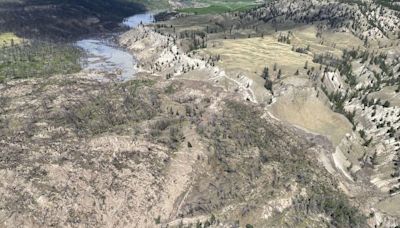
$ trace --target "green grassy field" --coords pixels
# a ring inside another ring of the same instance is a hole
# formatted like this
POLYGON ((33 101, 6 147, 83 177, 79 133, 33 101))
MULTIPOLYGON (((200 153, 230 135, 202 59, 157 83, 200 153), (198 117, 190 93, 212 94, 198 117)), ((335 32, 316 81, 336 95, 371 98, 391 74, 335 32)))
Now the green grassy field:
POLYGON ((170 7, 168 1, 169 0, 125 0, 131 2, 143 4, 147 9, 152 10, 159 10, 168 9, 170 7))
POLYGON ((218 1, 200 0, 196 2, 199 3, 207 5, 208 6, 202 7, 196 7, 180 9, 179 12, 198 14, 215 14, 229 12, 238 11, 242 11, 247 10, 253 8, 257 5, 254 0, 231 1, 224 0, 218 1))

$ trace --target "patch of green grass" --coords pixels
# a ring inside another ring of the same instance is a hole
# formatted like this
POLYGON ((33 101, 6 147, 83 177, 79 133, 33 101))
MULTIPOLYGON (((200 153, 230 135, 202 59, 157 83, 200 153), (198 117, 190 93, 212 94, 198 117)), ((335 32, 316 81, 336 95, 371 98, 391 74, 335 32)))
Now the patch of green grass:
POLYGON ((221 2, 211 3, 209 6, 200 8, 187 8, 181 9, 178 11, 184 13, 199 14, 217 14, 229 12, 242 11, 248 10, 253 8, 257 6, 259 6, 252 1, 247 1, 249 2, 221 2))
POLYGON ((170 6, 168 0, 126 0, 124 1, 128 1, 136 3, 142 4, 149 10, 161 10, 168 9, 170 6))
POLYGON ((400 11, 400 7, 399 2, 398 0, 377 0, 377 3, 384 6, 389 8, 393 10, 400 11))

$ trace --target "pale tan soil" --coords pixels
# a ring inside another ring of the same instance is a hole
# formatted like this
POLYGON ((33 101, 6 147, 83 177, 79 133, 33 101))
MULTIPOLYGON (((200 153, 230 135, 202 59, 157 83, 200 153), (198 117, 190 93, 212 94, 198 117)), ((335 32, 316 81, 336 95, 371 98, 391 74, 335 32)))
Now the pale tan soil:
MULTIPOLYGON (((2 157, 21 156, 16 168, 4 169, 12 164, 2 161, 0 172, 3 178, 0 187, 1 202, 0 219, 2 225, 8 227, 22 226, 31 227, 41 227, 56 224, 75 227, 86 226, 117 227, 156 227, 155 220, 159 215, 162 222, 167 223, 171 220, 175 220, 185 198, 184 194, 190 190, 190 186, 195 177, 193 173, 201 168, 198 159, 204 159, 207 149, 192 126, 182 127, 182 134, 186 137, 177 150, 172 150, 156 138, 149 138, 140 133, 131 134, 129 129, 122 128, 115 132, 110 130, 99 135, 77 136, 70 125, 57 126, 57 122, 53 122, 53 116, 75 101, 84 102, 89 94, 101 94, 102 90, 119 85, 102 84, 77 74, 65 76, 56 76, 43 80, 37 79, 16 81, 1 89, 0 97, 14 101, 5 103, 0 118, 11 119, 7 131, 2 131, 2 135, 7 134, 1 139, 2 157), (40 118, 30 131, 35 131, 34 136, 23 144, 12 141, 12 137, 24 137, 28 130, 24 121, 30 118, 40 118), (12 148, 23 151, 21 155, 17 155, 12 148), (29 113, 34 110, 38 112, 33 117, 29 113), (21 196, 15 194, 15 189, 19 189, 21 196), (47 107, 47 114, 42 113, 42 109, 47 107), (188 148, 187 142, 192 143, 192 148, 188 148), (30 213, 27 208, 36 208, 30 213), (25 179, 27 173, 33 177, 25 179), (55 138, 60 134, 64 135, 60 138, 55 138), (20 205, 21 209, 14 209, 20 205), (28 197, 25 201, 22 197, 28 197)), ((163 97, 166 104, 172 104, 184 114, 185 107, 179 104, 186 99, 190 101, 195 100, 199 105, 204 97, 209 97, 215 107, 219 106, 220 100, 213 101, 213 97, 226 97, 221 91, 203 83, 188 82, 185 91, 181 91, 170 98, 163 97), (210 95, 217 92, 220 96, 210 95)), ((152 124, 145 121, 134 127, 135 131, 148 131, 152 124)), ((162 82, 153 89, 165 86, 162 82)), ((58 121, 66 121, 62 115, 58 121)))
POLYGON ((377 207, 382 210, 393 216, 399 216, 400 210, 400 196, 398 193, 396 196, 388 198, 378 203, 377 207))
POLYGON ((390 102, 391 105, 400 107, 400 93, 396 93, 395 91, 397 88, 393 86, 391 87, 386 87, 380 91, 372 93, 369 95, 371 98, 380 99, 386 101, 386 100, 390 102))

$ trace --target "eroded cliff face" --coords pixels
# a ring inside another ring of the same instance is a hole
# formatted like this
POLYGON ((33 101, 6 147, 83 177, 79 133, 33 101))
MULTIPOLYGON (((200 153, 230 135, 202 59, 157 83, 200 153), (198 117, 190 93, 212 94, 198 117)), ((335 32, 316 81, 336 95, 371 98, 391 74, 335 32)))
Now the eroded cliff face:
POLYGON ((0 2, 0 32, 13 32, 22 37, 31 38, 38 38, 71 39, 92 33, 114 30, 122 20, 124 18, 145 10, 143 5, 118 1, 110 1, 100 0, 90 1, 86 0, 82 1, 75 0, 69 1, 60 0, 52 1, 47 1, 40 0, 36 1, 12 1, 0 2))

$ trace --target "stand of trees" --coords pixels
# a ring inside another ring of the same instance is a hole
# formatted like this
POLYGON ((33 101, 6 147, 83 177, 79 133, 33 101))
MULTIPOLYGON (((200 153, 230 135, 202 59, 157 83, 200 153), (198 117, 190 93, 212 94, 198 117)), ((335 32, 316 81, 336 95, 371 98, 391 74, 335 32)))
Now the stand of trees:
POLYGON ((144 12, 145 9, 143 5, 130 0, 34 0, 9 0, 5 1, 0 0, 0 33, 5 32, 12 32, 21 37, 33 38, 38 36, 42 38, 44 37, 56 40, 70 40, 91 33, 107 30, 114 30, 123 19, 136 13, 144 12))
POLYGON ((65 74, 77 72, 77 71, 81 70, 79 60, 82 55, 82 51, 74 46, 66 44, 58 44, 49 42, 33 41, 25 42, 17 45, 3 46, 0 50, 0 83, 7 80, 24 78, 39 77, 61 73, 65 74))

